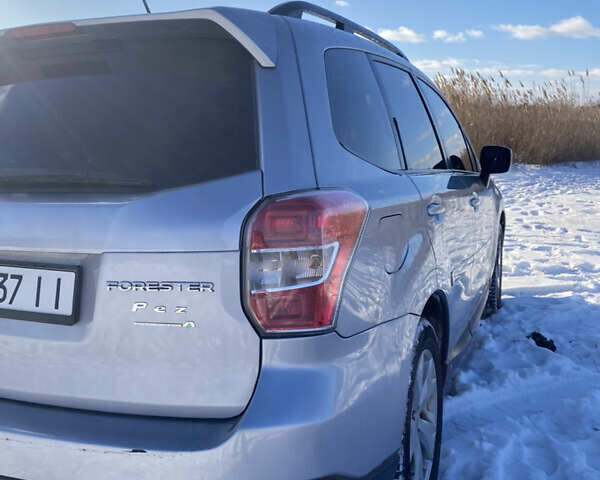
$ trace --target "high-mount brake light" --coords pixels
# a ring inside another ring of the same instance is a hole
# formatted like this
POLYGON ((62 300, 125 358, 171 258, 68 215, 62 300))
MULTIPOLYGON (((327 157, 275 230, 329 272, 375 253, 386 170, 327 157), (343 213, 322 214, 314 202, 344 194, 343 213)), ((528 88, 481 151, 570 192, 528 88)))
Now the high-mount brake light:
POLYGON ((78 33, 79 31, 78 27, 73 23, 69 22, 59 23, 21 27, 14 28, 6 31, 4 35, 5 38, 13 40, 28 40, 49 38, 59 36, 72 35, 78 33))
POLYGON ((367 211, 366 203, 359 197, 346 191, 324 190, 269 199, 259 206, 248 221, 244 235, 244 299, 246 310, 264 334, 305 333, 323 332, 332 328, 345 274, 353 254, 367 211))

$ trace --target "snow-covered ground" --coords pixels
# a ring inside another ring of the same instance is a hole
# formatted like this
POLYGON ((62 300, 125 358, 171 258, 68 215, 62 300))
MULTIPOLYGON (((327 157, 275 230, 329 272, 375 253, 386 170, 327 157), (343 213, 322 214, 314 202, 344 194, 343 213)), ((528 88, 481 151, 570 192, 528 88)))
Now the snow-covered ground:
POLYGON ((497 177, 496 181, 504 195, 507 208, 507 226, 504 263, 504 307, 496 316, 482 321, 470 348, 450 378, 449 393, 445 400, 445 415, 440 479, 445 480, 495 479, 559 479, 600 480, 600 163, 546 168, 515 166, 510 174, 497 177), (557 353, 537 346, 526 337, 535 330, 555 341, 557 353))

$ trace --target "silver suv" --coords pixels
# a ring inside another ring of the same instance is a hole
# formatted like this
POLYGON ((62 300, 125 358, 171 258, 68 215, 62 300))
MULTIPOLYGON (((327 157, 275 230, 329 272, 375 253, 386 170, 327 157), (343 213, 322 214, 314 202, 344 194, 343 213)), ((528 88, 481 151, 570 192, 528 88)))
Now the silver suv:
POLYGON ((492 313, 500 307, 502 243, 505 221, 501 196, 489 175, 509 170, 512 152, 504 147, 485 147, 478 159, 456 118, 432 82, 394 46, 353 22, 305 2, 290 2, 265 13, 222 8, 19 27, 0 32, 0 439, 0 475, 26 480, 111 479, 433 479, 437 477, 442 423, 442 391, 448 363, 466 346, 483 312, 492 313), (332 22, 336 28, 301 19, 310 14, 332 22))

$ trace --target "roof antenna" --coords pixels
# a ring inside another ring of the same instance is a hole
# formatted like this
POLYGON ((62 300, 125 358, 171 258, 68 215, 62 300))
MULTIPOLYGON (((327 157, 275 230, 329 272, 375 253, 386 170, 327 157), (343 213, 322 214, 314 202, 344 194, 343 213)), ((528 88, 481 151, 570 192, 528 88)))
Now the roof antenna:
POLYGON ((147 0, 142 0, 147 13, 150 14, 151 12, 151 11, 147 2, 147 0))

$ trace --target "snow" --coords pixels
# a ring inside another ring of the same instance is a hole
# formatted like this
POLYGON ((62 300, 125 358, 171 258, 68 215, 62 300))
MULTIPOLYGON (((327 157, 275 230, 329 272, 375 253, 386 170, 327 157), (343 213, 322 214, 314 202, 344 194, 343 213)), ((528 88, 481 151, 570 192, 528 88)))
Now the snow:
POLYGON ((481 321, 468 350, 459 360, 450 377, 445 405, 440 479, 446 480, 493 479, 600 479, 600 163, 547 167, 515 166, 511 172, 495 179, 505 198, 507 218, 504 265, 504 306, 496 316, 481 321), (526 336, 536 330, 555 342, 557 353, 537 346, 526 336))

